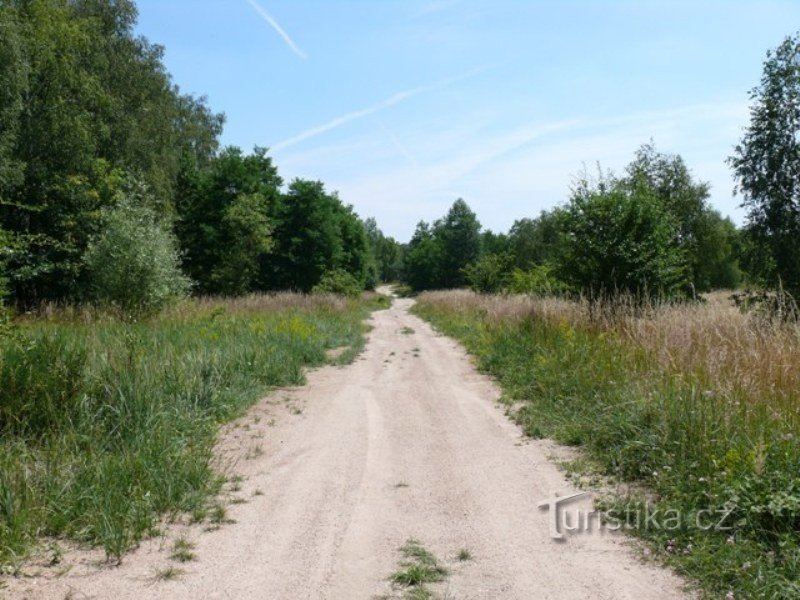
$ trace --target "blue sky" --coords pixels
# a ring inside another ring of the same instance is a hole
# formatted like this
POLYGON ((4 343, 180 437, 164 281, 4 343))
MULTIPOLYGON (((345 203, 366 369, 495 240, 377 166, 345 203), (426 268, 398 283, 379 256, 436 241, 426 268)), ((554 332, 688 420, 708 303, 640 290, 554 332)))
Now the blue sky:
POLYGON ((766 51, 800 27, 800 2, 681 1, 361 0, 139 0, 139 32, 166 47, 166 65, 184 91, 208 96, 211 107, 228 115, 223 142, 249 149, 256 145, 269 147, 283 178, 321 179, 364 217, 375 216, 385 233, 407 241, 419 219, 438 219, 458 196, 468 201, 486 228, 505 231, 514 221, 566 201, 572 177, 586 165, 622 170, 640 144, 652 138, 660 151, 681 153, 697 178, 711 182, 713 206, 740 223, 743 218, 726 160, 748 120, 748 90, 758 83, 766 51))

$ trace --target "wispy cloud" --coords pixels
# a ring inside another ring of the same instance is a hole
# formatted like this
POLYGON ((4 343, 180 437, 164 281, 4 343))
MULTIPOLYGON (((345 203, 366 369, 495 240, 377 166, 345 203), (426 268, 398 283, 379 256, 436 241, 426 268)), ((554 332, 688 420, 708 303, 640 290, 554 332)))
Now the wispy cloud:
POLYGON ((450 86, 458 82, 476 76, 494 67, 483 66, 461 75, 444 79, 431 84, 414 88, 397 93, 384 100, 366 108, 354 111, 333 119, 321 125, 313 127, 294 136, 277 143, 271 147, 273 153, 282 150, 342 126, 358 119, 380 112, 417 96, 450 86))
POLYGON ((382 126, 374 132, 359 132, 358 137, 341 139, 287 153, 281 161, 283 173, 324 179, 362 214, 376 216, 387 234, 406 240, 419 219, 433 220, 441 215, 457 196, 465 197, 488 228, 505 231, 517 217, 530 216, 565 199, 574 174, 599 160, 603 167, 619 171, 630 161, 637 146, 653 136, 660 151, 681 153, 698 178, 712 182, 712 205, 739 220, 741 213, 730 193, 732 181, 724 159, 739 133, 739 124, 747 117, 747 105, 738 98, 721 97, 708 102, 633 113, 596 117, 580 114, 571 119, 533 121, 492 126, 492 114, 474 113, 416 123, 404 128, 400 148, 392 142, 390 132, 382 126), (412 148, 415 154, 402 161, 402 148, 412 148))
POLYGON ((258 15, 262 17, 283 40, 292 51, 298 56, 303 59, 307 59, 307 55, 301 50, 289 35, 272 16, 269 12, 268 12, 255 0, 246 0, 258 15))

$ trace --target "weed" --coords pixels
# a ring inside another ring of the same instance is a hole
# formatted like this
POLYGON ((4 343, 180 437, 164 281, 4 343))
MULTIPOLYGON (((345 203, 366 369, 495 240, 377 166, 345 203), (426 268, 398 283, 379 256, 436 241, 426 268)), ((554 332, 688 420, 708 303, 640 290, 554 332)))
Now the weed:
POLYGON ((194 552, 195 544, 183 537, 179 537, 173 544, 173 550, 170 556, 171 559, 184 563, 192 561, 196 559, 196 556, 194 552))
POLYGON ((432 593, 427 589, 426 584, 440 582, 447 576, 448 571, 440 565, 434 556, 417 541, 410 538, 400 549, 403 559, 398 570, 391 575, 390 579, 394 585, 408 588, 405 597, 420 599, 433 597, 432 593))
POLYGON ((470 550, 465 547, 458 552, 456 557, 459 562, 464 562, 473 560, 473 556, 470 550))
POLYGON ((153 575, 153 580, 155 581, 162 582, 173 581, 178 579, 185 574, 185 570, 172 566, 160 569, 156 569, 153 575))
POLYGON ((411 335, 415 333, 415 331, 413 328, 406 326, 401 329, 400 332, 403 335, 411 335))

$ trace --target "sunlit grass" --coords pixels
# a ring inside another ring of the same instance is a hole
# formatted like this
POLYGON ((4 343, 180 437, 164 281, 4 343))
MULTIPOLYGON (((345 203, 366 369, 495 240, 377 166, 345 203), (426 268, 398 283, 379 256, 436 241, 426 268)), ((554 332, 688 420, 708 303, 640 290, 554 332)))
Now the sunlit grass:
MULTIPOLYGON (((699 304, 636 306, 627 300, 601 310, 586 303, 522 297, 481 296, 465 292, 423 293, 415 310, 444 332, 459 339, 477 357, 480 368, 498 377, 507 401, 517 407, 513 415, 529 435, 551 437, 563 443, 582 446, 609 476, 645 484, 656 507, 694 515, 700 510, 733 510, 725 524, 733 529, 718 532, 698 530, 691 518, 678 531, 638 531, 655 542, 661 557, 700 581, 712 597, 723 597, 730 591, 747 598, 800 597, 800 397, 800 330, 794 325, 768 323, 752 315, 741 314, 721 293, 699 304)), ((634 497, 616 500, 617 505, 645 501, 634 497)))
POLYGON ((12 332, 0 340, 0 564, 20 558, 41 536, 67 537, 104 548, 109 557, 117 557, 150 532, 164 513, 183 512, 200 515, 223 482, 212 467, 212 449, 219 424, 240 414, 271 387, 302 384, 304 367, 326 363, 326 350, 347 346, 359 349, 363 343, 364 319, 380 300, 346 300, 330 296, 281 295, 248 297, 234 300, 211 299, 187 301, 148 321, 132 322, 86 308, 45 308, 41 314, 20 319, 12 332))

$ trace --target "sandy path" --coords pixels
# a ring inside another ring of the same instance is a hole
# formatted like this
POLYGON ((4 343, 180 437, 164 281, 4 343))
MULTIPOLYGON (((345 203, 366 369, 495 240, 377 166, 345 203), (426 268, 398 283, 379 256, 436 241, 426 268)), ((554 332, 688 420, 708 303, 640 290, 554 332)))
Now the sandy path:
POLYGON ((209 533, 195 527, 172 527, 170 537, 183 533, 196 543, 197 560, 180 566, 186 571, 175 581, 157 581, 153 573, 169 565, 170 540, 149 540, 117 568, 97 567, 87 555, 69 556, 73 570, 56 578, 46 569, 36 576, 11 582, 5 593, 11 598, 188 599, 365 599, 381 595, 399 597, 386 580, 399 563, 398 548, 410 537, 416 538, 452 570, 447 581, 436 588, 443 598, 464 599, 659 599, 683 597, 679 580, 666 571, 640 563, 622 541, 607 533, 574 535, 562 544, 549 539, 547 515, 536 507, 539 500, 575 491, 547 458, 547 443, 527 442, 494 402, 499 393, 493 383, 476 372, 461 347, 409 313, 410 300, 396 300, 392 309, 374 314, 367 350, 352 366, 323 368, 310 374, 308 386, 275 392, 225 432, 219 453, 228 470, 243 475, 242 487, 231 495, 247 502, 228 506, 228 513, 236 522, 209 533), (454 557, 459 548, 468 548, 475 559, 459 564, 454 557))

